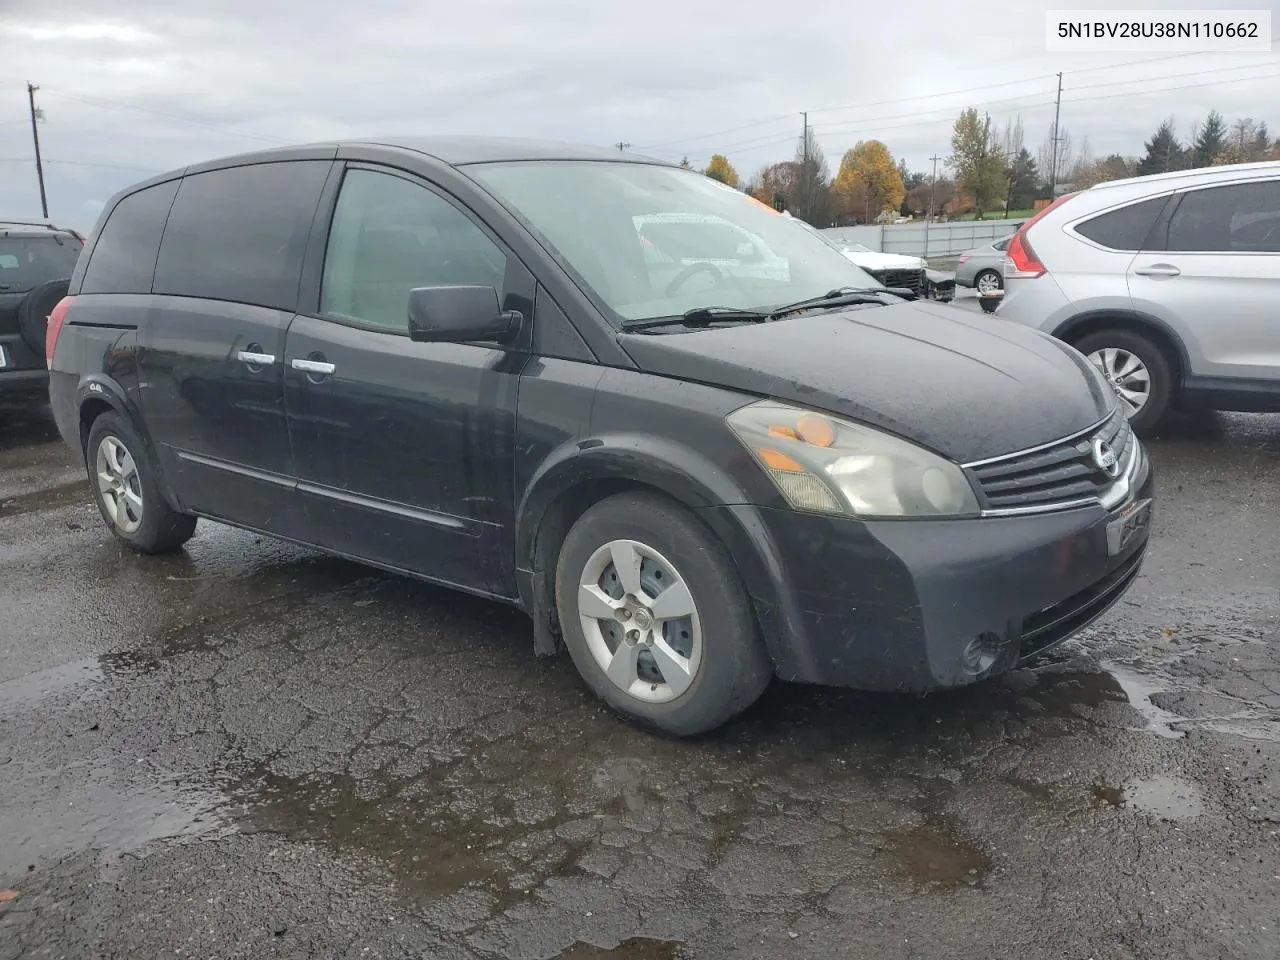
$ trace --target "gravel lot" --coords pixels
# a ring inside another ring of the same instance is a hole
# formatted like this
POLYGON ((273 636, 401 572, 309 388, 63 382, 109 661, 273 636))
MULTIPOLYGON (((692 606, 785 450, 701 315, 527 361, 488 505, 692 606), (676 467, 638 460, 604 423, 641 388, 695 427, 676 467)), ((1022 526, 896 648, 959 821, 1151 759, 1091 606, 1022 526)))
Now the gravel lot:
POLYGON ((125 553, 103 530, 78 467, 43 417, 0 412, 0 957, 527 957, 1061 958, 1273 958, 1280 948, 1280 417, 1209 415, 1177 422, 1151 444, 1160 493, 1150 555, 1138 585, 1110 615, 1044 666, 960 692, 918 699, 776 685, 744 718, 706 740, 679 743, 636 732, 600 710, 567 662, 534 659, 527 619, 506 609, 206 523, 182 555, 149 559, 125 553))

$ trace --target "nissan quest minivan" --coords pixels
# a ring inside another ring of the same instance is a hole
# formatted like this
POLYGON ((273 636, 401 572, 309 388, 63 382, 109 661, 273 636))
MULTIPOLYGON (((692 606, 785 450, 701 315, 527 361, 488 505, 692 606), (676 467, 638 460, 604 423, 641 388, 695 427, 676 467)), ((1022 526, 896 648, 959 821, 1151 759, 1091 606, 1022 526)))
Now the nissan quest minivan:
POLYGON ((922 691, 977 682, 1026 662, 1093 622, 1133 584, 1148 545, 1153 471, 1109 384, 1080 353, 1050 336, 891 292, 804 228, 740 192, 685 169, 613 151, 509 140, 449 138, 316 145, 263 152, 193 166, 129 187, 106 206, 47 329, 51 400, 62 436, 84 459, 103 521, 124 542, 145 554, 179 548, 201 518, 231 524, 521 607, 530 614, 538 653, 566 648, 588 686, 615 710, 660 731, 687 736, 716 727, 754 702, 771 678, 890 691, 922 691))

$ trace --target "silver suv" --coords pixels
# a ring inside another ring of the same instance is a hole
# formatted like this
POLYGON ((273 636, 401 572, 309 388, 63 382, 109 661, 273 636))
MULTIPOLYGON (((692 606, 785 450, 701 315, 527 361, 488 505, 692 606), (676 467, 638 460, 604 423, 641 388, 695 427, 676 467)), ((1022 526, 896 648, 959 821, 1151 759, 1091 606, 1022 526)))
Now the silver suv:
POLYGON ((996 316, 1049 332, 1083 352, 1113 384, 1135 430, 1155 425, 1172 406, 1266 412, 1280 409, 1280 161, 1217 167, 1115 181, 1059 198, 1022 226, 1011 241, 1004 262, 1006 294, 996 316))

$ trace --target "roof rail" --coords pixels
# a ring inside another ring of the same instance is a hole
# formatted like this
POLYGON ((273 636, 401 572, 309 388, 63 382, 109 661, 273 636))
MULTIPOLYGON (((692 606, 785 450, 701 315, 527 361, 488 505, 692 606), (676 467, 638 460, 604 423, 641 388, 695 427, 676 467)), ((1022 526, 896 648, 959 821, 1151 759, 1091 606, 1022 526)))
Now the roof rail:
POLYGON ((18 220, 13 220, 0 218, 0 230, 5 230, 16 227, 28 227, 45 229, 54 232, 68 232, 73 233, 79 236, 78 232, 67 228, 60 227, 51 220, 32 221, 18 220))

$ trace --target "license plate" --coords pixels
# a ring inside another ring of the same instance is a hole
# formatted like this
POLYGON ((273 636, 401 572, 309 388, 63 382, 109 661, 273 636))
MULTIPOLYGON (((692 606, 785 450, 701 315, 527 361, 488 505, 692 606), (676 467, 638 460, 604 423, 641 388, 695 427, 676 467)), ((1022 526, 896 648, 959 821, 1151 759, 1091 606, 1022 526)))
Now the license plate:
POLYGON ((1106 531, 1109 555, 1116 555, 1123 551, 1133 540, 1149 527, 1152 501, 1148 499, 1132 502, 1123 510, 1119 516, 1107 524, 1106 531))

